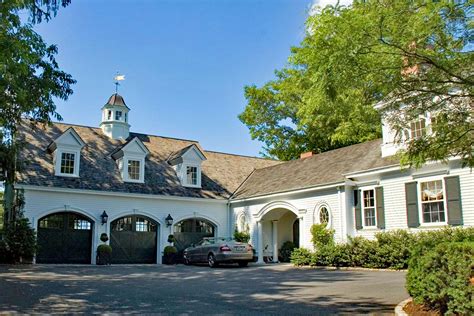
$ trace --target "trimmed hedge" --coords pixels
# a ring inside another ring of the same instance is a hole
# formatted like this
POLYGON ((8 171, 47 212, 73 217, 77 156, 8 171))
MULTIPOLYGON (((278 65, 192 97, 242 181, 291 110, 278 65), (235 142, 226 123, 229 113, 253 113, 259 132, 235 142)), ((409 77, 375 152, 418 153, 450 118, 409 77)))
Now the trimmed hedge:
POLYGON ((302 265, 305 261, 306 265, 335 266, 345 266, 370 268, 407 269, 409 265, 409 261, 415 248, 430 249, 441 243, 446 242, 474 241, 474 228, 447 228, 440 230, 436 230, 417 233, 412 233, 402 230, 376 233, 375 240, 369 240, 362 237, 349 238, 348 244, 335 244, 333 241, 332 232, 329 230, 331 238, 327 238, 327 234, 321 233, 318 226, 317 235, 323 237, 319 240, 313 236, 313 241, 316 241, 315 250, 314 252, 308 250, 297 252, 297 248, 293 253, 296 255, 291 257, 291 262, 297 265, 302 265), (326 244, 320 241, 325 240, 326 244), (301 257, 306 255, 306 259, 301 257))
POLYGON ((474 266, 474 242, 451 242, 439 244, 432 249, 428 249, 422 244, 416 247, 410 260, 409 269, 407 276, 407 290, 417 304, 423 304, 433 309, 438 309, 444 314, 451 314, 470 315, 474 314, 474 302, 473 298, 474 286, 470 284, 470 280, 473 276, 474 266))

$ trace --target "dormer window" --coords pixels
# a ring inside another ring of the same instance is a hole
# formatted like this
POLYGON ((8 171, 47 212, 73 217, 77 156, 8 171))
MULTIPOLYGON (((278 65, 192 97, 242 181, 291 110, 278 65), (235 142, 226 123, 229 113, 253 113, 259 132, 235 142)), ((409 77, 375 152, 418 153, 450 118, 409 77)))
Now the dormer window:
POLYGON ((131 180, 140 180, 140 160, 128 160, 128 178, 131 180))
POLYGON ((53 154, 54 173, 56 176, 69 177, 79 177, 80 157, 81 150, 85 145, 85 143, 73 128, 69 128, 49 145, 47 149, 53 154))
POLYGON ((61 174, 74 175, 74 171, 75 159, 76 154, 72 152, 62 152, 61 155, 60 172, 61 174))
POLYGON ((206 157, 196 144, 192 144, 186 147, 185 147, 171 155, 168 159, 168 163, 174 167, 176 174, 182 186, 188 187, 199 188, 201 187, 201 163, 206 160, 206 157))
POLYGON ((131 140, 118 149, 112 154, 112 158, 116 160, 121 176, 124 182, 145 183, 145 160, 149 153, 149 151, 139 138, 136 137, 131 140))
POLYGON ((116 121, 120 121, 122 117, 122 111, 116 111, 115 114, 115 119, 116 121))
POLYGON ((196 186, 198 183, 197 179, 198 177, 198 167, 194 166, 186 166, 186 181, 187 185, 196 186))
POLYGON ((410 130, 411 139, 417 139, 422 137, 426 135, 426 122, 424 118, 421 118, 411 123, 410 130))

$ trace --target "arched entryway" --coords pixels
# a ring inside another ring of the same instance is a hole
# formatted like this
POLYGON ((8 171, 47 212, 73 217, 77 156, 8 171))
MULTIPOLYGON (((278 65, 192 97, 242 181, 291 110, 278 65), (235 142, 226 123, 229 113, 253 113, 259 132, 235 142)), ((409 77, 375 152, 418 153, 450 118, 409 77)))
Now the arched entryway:
POLYGON ((129 215, 117 219, 111 222, 110 233, 110 244, 112 248, 112 263, 120 264, 129 263, 156 263, 157 253, 157 249, 158 223, 148 217, 140 215, 129 215))
POLYGON ((273 202, 264 207, 257 215, 258 241, 257 250, 258 262, 268 261, 271 256, 273 262, 277 262, 282 259, 280 255, 280 250, 285 242, 290 242, 299 248, 300 240, 300 220, 298 216, 298 210, 290 204, 285 202, 273 202))
POLYGON ((191 218, 182 220, 175 224, 173 233, 176 240, 175 245, 178 250, 178 258, 181 258, 183 250, 188 247, 192 244, 198 243, 202 238, 207 237, 217 237, 216 234, 217 230, 214 224, 208 220, 201 218, 191 218))
POLYGON ((38 240, 38 249, 36 259, 36 263, 82 263, 91 264, 93 224, 93 221, 85 216, 74 212, 57 212, 46 216, 39 219, 38 224, 37 236, 38 240))

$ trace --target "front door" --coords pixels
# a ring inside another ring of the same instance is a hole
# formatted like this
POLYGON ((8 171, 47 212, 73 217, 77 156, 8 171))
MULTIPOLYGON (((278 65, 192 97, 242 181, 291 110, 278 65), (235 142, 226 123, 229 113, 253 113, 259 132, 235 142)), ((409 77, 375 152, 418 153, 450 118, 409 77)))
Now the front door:
POLYGON ((130 215, 113 221, 111 224, 111 237, 110 244, 112 248, 112 263, 122 264, 125 263, 156 263, 157 249, 157 223, 147 217, 134 215, 130 215))
POLYGON ((38 225, 37 240, 38 238, 38 251, 36 257, 36 263, 82 263, 91 264, 92 236, 92 228, 93 224, 91 220, 79 214, 70 212, 61 212, 49 215, 40 219, 38 225))

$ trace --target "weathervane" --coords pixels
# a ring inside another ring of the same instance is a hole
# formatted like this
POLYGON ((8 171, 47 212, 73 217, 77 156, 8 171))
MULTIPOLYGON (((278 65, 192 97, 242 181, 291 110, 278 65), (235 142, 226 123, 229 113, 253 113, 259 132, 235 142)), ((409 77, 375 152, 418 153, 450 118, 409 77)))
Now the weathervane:
POLYGON ((117 72, 114 78, 115 83, 116 87, 116 93, 118 93, 118 86, 120 85, 119 81, 121 81, 125 80, 125 75, 118 74, 120 73, 118 72, 117 72))

